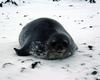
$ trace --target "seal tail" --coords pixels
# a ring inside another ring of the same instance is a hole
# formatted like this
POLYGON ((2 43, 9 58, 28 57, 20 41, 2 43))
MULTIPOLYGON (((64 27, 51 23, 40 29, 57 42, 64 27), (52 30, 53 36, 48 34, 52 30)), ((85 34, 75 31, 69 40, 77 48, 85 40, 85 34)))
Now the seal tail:
POLYGON ((17 54, 19 51, 19 49, 15 48, 14 49, 17 54))
POLYGON ((22 56, 20 54, 20 50, 16 48, 14 48, 15 51, 17 55, 22 56))
POLYGON ((14 49, 15 51, 18 56, 29 56, 30 54, 25 52, 25 51, 15 48, 14 49))

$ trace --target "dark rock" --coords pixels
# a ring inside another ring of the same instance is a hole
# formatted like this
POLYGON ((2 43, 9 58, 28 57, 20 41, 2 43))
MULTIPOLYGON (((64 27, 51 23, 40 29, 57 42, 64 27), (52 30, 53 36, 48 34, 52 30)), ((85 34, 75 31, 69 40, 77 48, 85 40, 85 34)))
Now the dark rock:
POLYGON ((3 7, 3 2, 1 2, 0 5, 0 7, 3 7))
POLYGON ((86 45, 88 43, 83 43, 83 45, 86 45))
POLYGON ((4 15, 4 13, 1 14, 4 15))
POLYGON ((19 5, 14 1, 12 1, 12 5, 13 3, 16 7, 17 6, 19 5))
POLYGON ((69 7, 73 7, 73 5, 69 5, 69 7))
POLYGON ((22 26, 22 23, 18 24, 21 26, 22 26))
POLYGON ((11 63, 4 63, 2 67, 3 68, 5 68, 9 65, 15 65, 11 63))
POLYGON ((100 80, 100 78, 96 78, 96 80, 100 80))
POLYGON ((84 22, 84 20, 81 20, 81 22, 84 22))
POLYGON ((81 66, 87 65, 85 63, 81 63, 81 66))
POLYGON ((20 72, 22 72, 27 68, 24 67, 22 67, 20 72))
POLYGON ((5 3, 5 4, 12 1, 9 0, 6 0, 5 3))
POLYGON ((73 21, 76 22, 76 20, 73 21))
POLYGON ((84 29, 86 29, 86 27, 81 28, 84 29))
POLYGON ((6 0, 5 3, 6 4, 7 3, 11 3, 17 6, 19 5, 14 1, 10 0, 6 0))
POLYGON ((95 75, 99 72, 95 71, 94 71, 90 74, 95 75))
POLYGON ((62 69, 66 69, 66 67, 61 67, 62 69))
POLYGON ((90 55, 88 56, 91 58, 94 56, 90 55))
POLYGON ((34 69, 37 65, 38 64, 42 63, 39 61, 37 62, 35 62, 31 64, 31 68, 34 69))
POLYGON ((22 2, 25 3, 25 1, 22 2))
POLYGON ((95 0, 91 0, 88 2, 92 3, 96 3, 96 1, 95 0))
POLYGON ((89 26, 89 28, 93 28, 93 26, 89 26))
POLYGON ((97 12, 97 14, 100 14, 100 12, 97 12))
POLYGON ((31 59, 27 59, 20 62, 23 63, 27 61, 34 61, 31 59))
POLYGON ((27 17, 29 15, 24 15, 24 17, 27 17))
POLYGON ((1 38, 5 38, 7 37, 3 37, 1 38))
POLYGON ((57 2, 61 0, 53 0, 54 1, 52 2, 57 1, 57 2))
POLYGON ((93 46, 89 45, 88 46, 89 50, 93 50, 93 46))

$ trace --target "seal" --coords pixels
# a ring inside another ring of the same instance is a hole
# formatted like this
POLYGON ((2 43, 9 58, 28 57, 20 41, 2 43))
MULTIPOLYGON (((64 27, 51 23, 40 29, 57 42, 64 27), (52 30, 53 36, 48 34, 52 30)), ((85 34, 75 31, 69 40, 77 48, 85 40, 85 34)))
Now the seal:
POLYGON ((25 56, 32 55, 39 58, 46 59, 50 60, 61 59, 71 56, 78 48, 73 39, 72 38, 60 23, 53 19, 47 18, 41 18, 37 19, 27 24, 22 30, 19 36, 19 44, 21 45, 21 49, 14 48, 15 52, 16 50, 17 55, 21 56, 25 56))

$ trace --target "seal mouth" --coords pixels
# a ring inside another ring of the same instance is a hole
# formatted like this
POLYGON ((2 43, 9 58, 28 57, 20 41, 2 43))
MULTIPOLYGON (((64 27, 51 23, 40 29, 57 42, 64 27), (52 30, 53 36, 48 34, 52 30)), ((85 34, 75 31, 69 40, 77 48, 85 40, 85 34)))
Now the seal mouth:
POLYGON ((56 53, 63 53, 60 51, 58 52, 56 53))
POLYGON ((62 59, 63 57, 63 53, 61 52, 57 53, 59 52, 51 52, 53 53, 48 53, 47 55, 47 59, 51 60, 62 59))
POLYGON ((60 51, 62 50, 59 51, 55 50, 56 51, 49 50, 47 53, 47 59, 51 60, 62 59, 66 57, 65 55, 67 54, 65 48, 64 50, 60 51))
POLYGON ((72 53, 70 52, 64 52, 66 53, 60 52, 48 52, 47 54, 47 58, 46 59, 50 60, 63 59, 72 55, 72 53))

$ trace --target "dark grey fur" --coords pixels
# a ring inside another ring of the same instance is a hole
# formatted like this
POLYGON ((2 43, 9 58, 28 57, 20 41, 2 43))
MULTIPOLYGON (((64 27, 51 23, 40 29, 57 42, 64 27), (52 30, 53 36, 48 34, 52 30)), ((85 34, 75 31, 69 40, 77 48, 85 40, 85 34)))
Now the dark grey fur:
POLYGON ((19 37, 19 42, 21 46, 21 49, 18 49, 14 48, 14 49, 19 56, 27 56, 31 54, 39 58, 48 59, 60 59, 65 58, 71 55, 75 52, 76 49, 77 51, 77 47, 72 38, 66 31, 60 23, 59 23, 55 20, 47 18, 40 18, 38 19, 37 19, 27 24, 22 30, 19 37))

